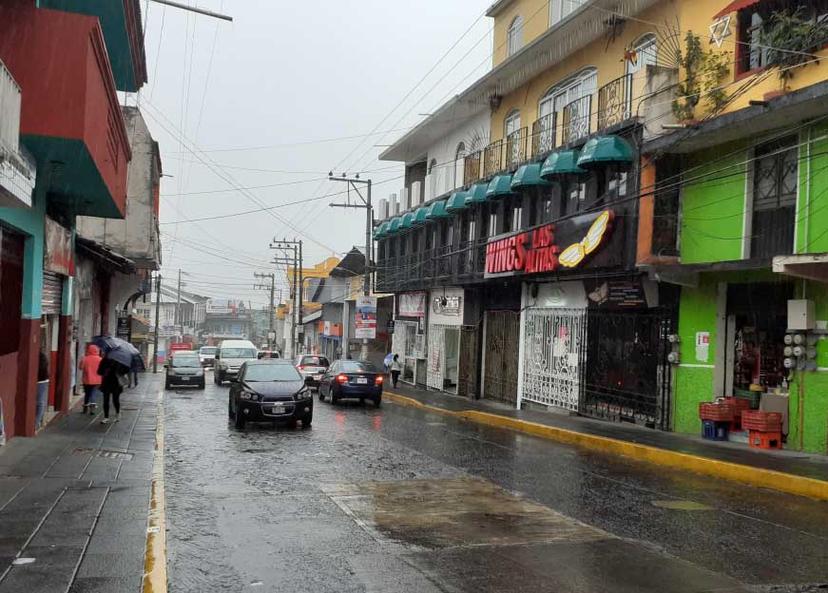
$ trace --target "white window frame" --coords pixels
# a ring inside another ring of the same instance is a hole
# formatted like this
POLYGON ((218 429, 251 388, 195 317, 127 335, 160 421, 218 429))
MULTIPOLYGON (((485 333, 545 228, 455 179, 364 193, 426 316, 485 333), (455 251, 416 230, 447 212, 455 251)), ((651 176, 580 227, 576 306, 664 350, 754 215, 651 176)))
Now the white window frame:
POLYGON ((544 94, 539 102, 538 113, 542 116, 552 112, 561 113, 566 105, 589 94, 597 92, 597 68, 591 67, 582 70, 573 76, 552 87, 544 94))
POLYGON ((507 30, 507 57, 516 54, 523 46, 523 19, 520 15, 516 15, 512 20, 507 30))
POLYGON ((580 8, 587 0, 549 0, 549 25, 550 27, 555 25, 580 8))

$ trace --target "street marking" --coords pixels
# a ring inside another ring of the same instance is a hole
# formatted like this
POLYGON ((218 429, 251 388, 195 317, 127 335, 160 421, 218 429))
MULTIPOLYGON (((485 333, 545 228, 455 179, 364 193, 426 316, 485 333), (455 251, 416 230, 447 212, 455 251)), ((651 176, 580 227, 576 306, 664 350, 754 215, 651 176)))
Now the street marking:
POLYGON ((704 504, 686 500, 657 500, 651 502, 652 505, 657 507, 671 510, 692 511, 710 511, 714 508, 704 504))
POLYGON ((656 465, 685 470, 726 480, 820 500, 828 500, 828 481, 725 461, 718 460, 626 441, 590 434, 476 410, 464 410, 456 411, 425 404, 413 398, 385 390, 383 396, 387 401, 489 426, 508 429, 570 445, 575 445, 656 465))
POLYGON ((167 593, 166 529, 164 475, 164 434, 163 397, 159 397, 158 412, 156 428, 156 444, 153 467, 153 474, 151 496, 151 502, 148 519, 144 566, 144 572, 142 588, 143 593, 167 593))

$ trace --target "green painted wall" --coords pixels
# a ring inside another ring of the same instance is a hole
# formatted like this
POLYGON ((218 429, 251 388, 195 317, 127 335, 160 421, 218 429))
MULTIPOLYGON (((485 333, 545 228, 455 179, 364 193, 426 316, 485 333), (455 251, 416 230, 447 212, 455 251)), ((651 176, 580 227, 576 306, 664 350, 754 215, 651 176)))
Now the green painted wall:
POLYGON ((11 227, 25 235, 24 256, 24 269, 22 307, 22 317, 28 319, 38 319, 41 315, 41 304, 44 248, 44 224, 46 199, 39 187, 36 187, 32 208, 0 208, 0 222, 11 227))
POLYGON ((828 124, 823 123, 803 132, 798 140, 804 144, 800 149, 799 186, 796 238, 796 253, 821 253, 828 252, 828 124))
POLYGON ((747 152, 731 144, 706 151, 702 154, 693 155, 686 164, 684 176, 685 182, 682 191, 681 246, 681 262, 685 264, 737 260, 742 258, 742 238, 744 215, 744 202, 747 152))

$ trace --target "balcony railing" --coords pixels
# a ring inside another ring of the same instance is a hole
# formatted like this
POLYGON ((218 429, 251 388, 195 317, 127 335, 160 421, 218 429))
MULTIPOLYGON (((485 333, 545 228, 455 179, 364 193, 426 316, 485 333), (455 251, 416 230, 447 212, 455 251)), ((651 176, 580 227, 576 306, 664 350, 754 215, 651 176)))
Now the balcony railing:
POLYGON ((395 291, 421 289, 448 282, 453 283, 469 283, 482 280, 485 266, 485 250, 487 239, 478 239, 463 242, 458 246, 442 246, 411 254, 379 259, 376 280, 377 290, 391 292, 395 291))
POLYGON ((503 146, 503 140, 498 140, 486 147, 484 151, 484 168, 483 177, 489 177, 503 170, 504 169, 503 146))
POLYGON ((469 155, 464 158, 464 184, 470 184, 482 179, 482 166, 481 168, 482 151, 478 151, 470 155, 469 155))
POLYGON ((509 134, 506 139, 506 150, 505 155, 506 165, 505 169, 511 169, 516 167, 526 161, 527 155, 527 147, 528 131, 525 126, 509 134))
POLYGON ((602 86, 598 91, 598 129, 601 130, 620 123, 631 117, 632 99, 632 74, 627 74, 602 86))
POLYGON ((592 99, 591 93, 575 100, 566 105, 563 110, 562 144, 565 144, 576 141, 589 135, 591 131, 592 99))
POLYGON ((556 146, 556 114, 554 112, 541 117, 533 123, 531 139, 531 152, 533 158, 547 153, 553 150, 556 146))

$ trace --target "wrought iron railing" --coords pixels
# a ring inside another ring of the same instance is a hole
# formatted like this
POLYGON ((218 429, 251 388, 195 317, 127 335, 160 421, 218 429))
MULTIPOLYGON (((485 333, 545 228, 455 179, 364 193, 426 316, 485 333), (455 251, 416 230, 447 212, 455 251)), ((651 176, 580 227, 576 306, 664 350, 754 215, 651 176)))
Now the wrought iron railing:
POLYGON ((592 95, 590 94, 575 100, 566 105, 563 110, 562 143, 565 144, 576 141, 589 135, 591 131, 592 95))
POLYGON ((516 167, 526 161, 527 155, 527 145, 528 131, 525 126, 509 134, 506 138, 505 165, 505 169, 511 169, 516 167))
POLYGON ((489 177, 503 170, 503 140, 498 140, 486 147, 484 151, 484 166, 483 177, 489 177))
POLYGON ((554 112, 537 119, 532 125, 531 146, 531 156, 536 157, 549 152, 555 148, 556 130, 556 113, 554 112))
POLYGON ((485 251, 487 239, 476 239, 462 242, 459 246, 446 245, 413 254, 384 258, 378 261, 376 280, 376 290, 391 292, 403 290, 425 289, 446 282, 465 283, 478 281, 483 278, 485 263, 485 251))
POLYGON ((632 74, 626 74, 602 86, 598 91, 598 129, 601 130, 620 123, 631 117, 632 99, 632 74))
POLYGON ((464 158, 464 183, 467 184, 473 183, 481 179, 482 167, 481 168, 482 151, 478 151, 469 155, 464 158))

